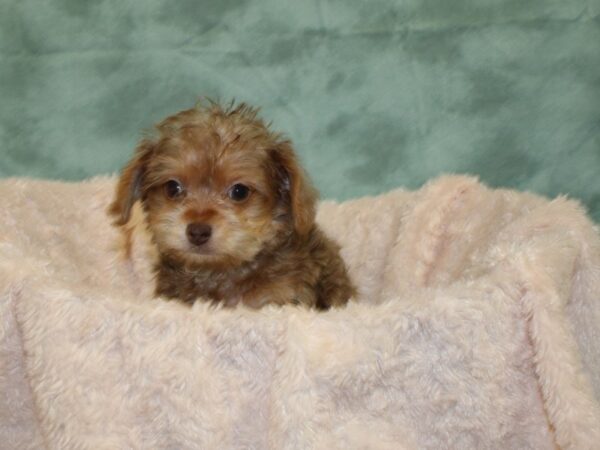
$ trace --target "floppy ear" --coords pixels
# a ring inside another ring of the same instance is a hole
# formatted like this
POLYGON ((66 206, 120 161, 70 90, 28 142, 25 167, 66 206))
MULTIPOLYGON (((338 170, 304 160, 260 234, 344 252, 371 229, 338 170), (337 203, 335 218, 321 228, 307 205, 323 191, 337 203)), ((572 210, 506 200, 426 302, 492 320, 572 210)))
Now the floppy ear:
POLYGON ((136 149, 134 156, 123 169, 117 184, 115 197, 107 212, 115 217, 115 225, 124 225, 129 221, 131 214, 131 209, 135 202, 141 198, 142 190, 142 184, 147 162, 154 149, 154 143, 148 140, 143 140, 136 149))
POLYGON ((270 155, 275 167, 275 176, 278 181, 279 194, 285 201, 289 202, 294 229, 301 235, 307 234, 314 223, 316 204, 318 194, 312 185, 308 177, 303 168, 299 164, 290 142, 284 141, 279 144, 276 148, 270 150, 270 155))

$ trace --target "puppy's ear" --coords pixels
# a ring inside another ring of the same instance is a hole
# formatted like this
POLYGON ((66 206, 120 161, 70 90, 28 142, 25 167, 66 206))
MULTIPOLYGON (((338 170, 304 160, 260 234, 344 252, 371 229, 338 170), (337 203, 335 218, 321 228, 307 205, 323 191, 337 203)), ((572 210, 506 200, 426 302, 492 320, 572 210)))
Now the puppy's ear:
POLYGON ((270 150, 271 159, 274 165, 275 175, 278 185, 279 194, 282 199, 289 204, 294 229, 301 235, 307 234, 310 230, 315 220, 316 203, 318 195, 304 170, 300 165, 289 141, 283 141, 274 148, 270 150))
POLYGON ((115 225, 124 225, 129 221, 131 214, 131 210, 135 202, 141 198, 142 192, 142 185, 145 171, 148 160, 153 152, 155 144, 148 140, 143 140, 136 149, 134 156, 123 169, 117 184, 115 197, 107 212, 115 217, 115 225))

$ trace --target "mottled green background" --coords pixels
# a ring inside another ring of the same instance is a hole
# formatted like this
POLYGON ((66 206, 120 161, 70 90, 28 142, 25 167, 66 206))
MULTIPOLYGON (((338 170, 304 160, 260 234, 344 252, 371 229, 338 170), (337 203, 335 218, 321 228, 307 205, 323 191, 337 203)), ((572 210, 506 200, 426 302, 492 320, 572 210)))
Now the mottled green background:
POLYGON ((262 106, 263 115, 291 137, 324 197, 342 199, 379 192, 401 185, 412 188, 441 173, 464 172, 478 175, 490 185, 515 187, 553 196, 562 193, 582 199, 597 221, 600 216, 600 0, 412 0, 250 1, 140 0, 135 2, 110 0, 0 0, 0 177, 17 175, 75 180, 117 170, 128 157, 143 130, 166 115, 190 106, 202 95, 243 100, 262 106))

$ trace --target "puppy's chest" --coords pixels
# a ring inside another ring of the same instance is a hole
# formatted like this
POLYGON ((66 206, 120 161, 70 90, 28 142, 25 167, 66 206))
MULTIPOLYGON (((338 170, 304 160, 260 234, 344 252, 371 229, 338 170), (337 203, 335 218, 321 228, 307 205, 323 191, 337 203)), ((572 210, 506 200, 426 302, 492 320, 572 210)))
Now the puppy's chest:
POLYGON ((258 270, 249 267, 232 271, 202 270, 184 270, 162 266, 157 269, 157 283, 156 290, 157 294, 191 303, 197 300, 214 301, 238 301, 261 286, 266 286, 276 283, 277 276, 273 271, 265 270, 258 270))
POLYGON ((238 303, 244 303, 249 306, 258 307, 266 303, 297 303, 310 304, 315 301, 313 289, 318 277, 317 271, 306 268, 294 267, 285 264, 269 266, 249 266, 230 271, 204 270, 184 270, 168 266, 161 266, 157 268, 157 278, 156 294, 170 298, 177 299, 189 303, 193 303, 198 300, 223 302, 226 306, 233 306, 238 303))
POLYGON ((255 272, 244 271, 234 272, 226 272, 210 271, 208 272, 198 272, 189 274, 189 278, 185 283, 191 291, 198 295, 204 296, 212 300, 223 300, 232 299, 244 296, 258 285, 270 282, 265 276, 255 272))

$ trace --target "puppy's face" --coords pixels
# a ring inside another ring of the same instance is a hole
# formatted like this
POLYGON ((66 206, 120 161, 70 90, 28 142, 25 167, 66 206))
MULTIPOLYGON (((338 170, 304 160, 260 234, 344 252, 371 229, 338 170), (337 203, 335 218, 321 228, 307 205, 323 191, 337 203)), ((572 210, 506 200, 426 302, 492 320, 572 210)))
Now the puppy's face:
POLYGON ((116 216, 118 225, 128 222, 132 204, 138 200, 142 201, 149 229, 160 252, 191 263, 228 266, 252 260, 260 251, 290 233, 307 234, 314 221, 315 193, 298 164, 290 144, 269 130, 250 108, 243 105, 230 109, 214 106, 189 110, 168 118, 157 126, 159 134, 156 139, 142 141, 134 157, 124 170, 117 188, 117 196, 111 207, 111 213, 116 216))

